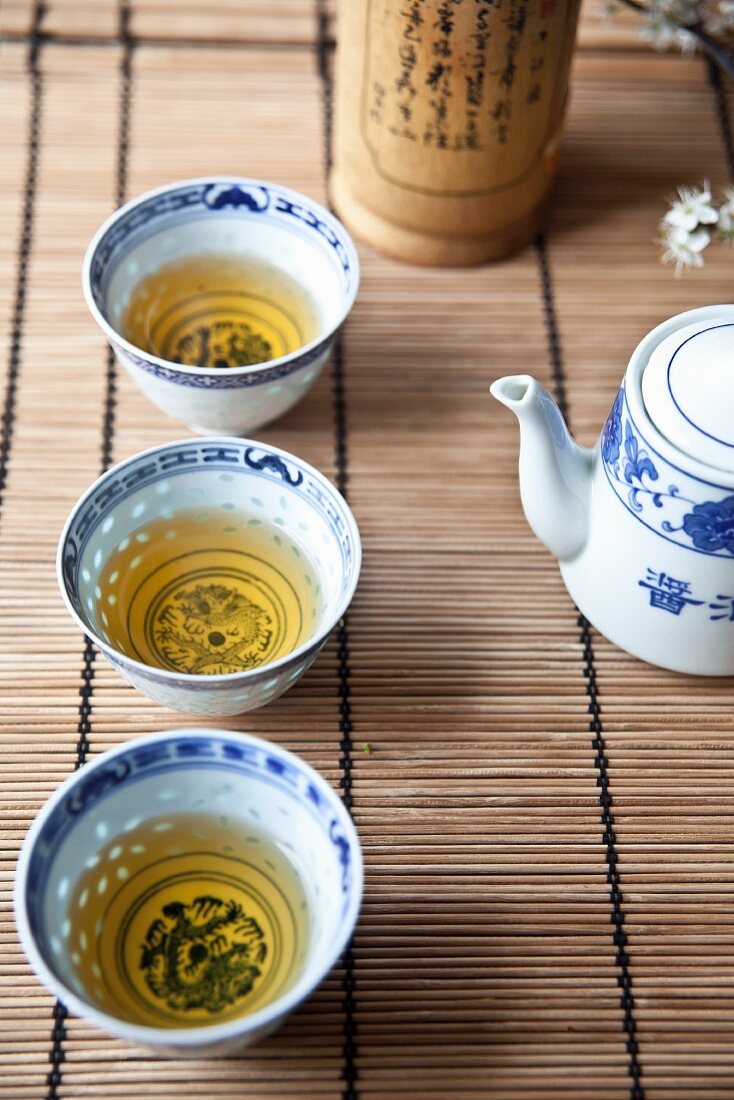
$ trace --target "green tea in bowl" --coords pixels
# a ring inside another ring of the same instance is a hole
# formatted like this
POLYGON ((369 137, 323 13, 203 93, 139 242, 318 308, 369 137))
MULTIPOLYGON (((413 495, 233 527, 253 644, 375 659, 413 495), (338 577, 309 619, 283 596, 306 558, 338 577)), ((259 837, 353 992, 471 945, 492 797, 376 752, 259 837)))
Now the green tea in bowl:
POLYGON ((230 510, 190 508, 171 512, 142 524, 117 544, 100 570, 95 596, 104 637, 119 650, 147 664, 174 671, 200 675, 219 675, 257 668, 284 657, 306 641, 316 626, 323 601, 318 569, 310 560, 307 548, 273 524, 235 508, 230 510))
POLYGON ((87 860, 69 898, 68 915, 60 926, 57 941, 68 955, 80 987, 99 1010, 136 1024, 165 1028, 207 1026, 228 1021, 265 1007, 294 985, 304 966, 310 936, 308 891, 297 866, 258 823, 189 810, 144 819, 104 842, 87 860))
POLYGON ((149 273, 133 288, 122 321, 122 335, 137 348, 174 363, 197 367, 226 368, 249 366, 290 355, 315 339, 321 328, 321 315, 316 301, 308 289, 285 270, 261 258, 237 253, 202 253, 174 260, 149 273))

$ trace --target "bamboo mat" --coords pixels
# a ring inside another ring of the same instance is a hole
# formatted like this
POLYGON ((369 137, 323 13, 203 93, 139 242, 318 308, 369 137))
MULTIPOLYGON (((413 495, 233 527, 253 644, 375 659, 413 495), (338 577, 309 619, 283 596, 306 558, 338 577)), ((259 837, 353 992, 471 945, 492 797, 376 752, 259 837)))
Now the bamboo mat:
MULTIPOLYGON (((135 36, 148 39, 165 38, 227 42, 314 44, 320 35, 309 0, 209 0, 204 5, 198 0, 135 0, 130 11, 130 30, 135 36)), ((116 37, 119 25, 118 0, 46 0, 43 30, 53 36, 116 37)), ((634 13, 620 8, 613 20, 608 17, 604 0, 585 0, 580 21, 579 39, 581 46, 594 47, 645 49, 637 33, 637 19, 634 13)), ((31 33, 35 0, 2 0, 2 30, 5 35, 22 36, 31 33)), ((332 41, 334 34, 334 16, 338 0, 324 0, 322 7, 327 40, 332 41)))
POLYGON ((130 8, 105 0, 53 0, 44 12, 28 0, 6 0, 0 11, 0 317, 4 405, 0 443, 0 804, 2 815, 0 954, 0 1096, 9 1100, 90 1100, 139 1096, 213 1098, 586 1100, 734 1098, 734 731, 732 682, 688 679, 636 663, 578 622, 555 566, 523 521, 515 478, 517 437, 511 418, 485 394, 497 375, 530 369, 566 397, 577 437, 591 444, 606 415, 631 349, 646 330, 677 310, 732 298, 732 256, 723 252, 682 282, 658 265, 653 240, 665 197, 677 183, 730 178, 717 98, 700 63, 639 52, 626 21, 607 28, 587 9, 554 217, 545 244, 499 266, 467 271, 412 270, 362 247, 363 288, 336 365, 293 412, 262 434, 346 482, 365 542, 364 574, 347 626, 296 689, 267 709, 223 723, 286 743, 350 794, 368 866, 365 904, 352 953, 277 1035, 240 1058, 179 1064, 117 1044, 62 1011, 29 973, 15 936, 9 901, 15 855, 35 811, 77 763, 132 735, 188 722, 134 693, 84 643, 60 602, 52 566, 57 535, 70 506, 107 461, 184 434, 108 364, 106 348, 80 297, 79 269, 87 239, 120 197, 207 169, 274 178, 323 200, 329 79, 320 79, 316 51, 329 58, 331 22, 304 0, 135 0, 130 8))

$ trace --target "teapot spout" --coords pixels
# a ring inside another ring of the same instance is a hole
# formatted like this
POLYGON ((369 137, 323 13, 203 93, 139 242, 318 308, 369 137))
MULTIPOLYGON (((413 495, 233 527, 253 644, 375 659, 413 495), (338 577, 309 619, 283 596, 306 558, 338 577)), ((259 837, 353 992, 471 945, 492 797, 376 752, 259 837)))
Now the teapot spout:
POLYGON ((500 378, 491 385, 490 392, 495 398, 514 412, 520 422, 521 438, 519 466, 521 498, 526 517, 532 529, 553 555, 561 561, 568 561, 575 557, 585 544, 588 524, 588 502, 594 452, 576 444, 570 435, 560 409, 545 388, 528 374, 500 378))

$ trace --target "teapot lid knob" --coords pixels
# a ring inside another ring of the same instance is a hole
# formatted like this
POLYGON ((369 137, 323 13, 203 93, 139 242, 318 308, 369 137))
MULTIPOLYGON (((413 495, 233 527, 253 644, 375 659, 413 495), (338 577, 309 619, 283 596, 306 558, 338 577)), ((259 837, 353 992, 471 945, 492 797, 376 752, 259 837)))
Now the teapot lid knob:
POLYGON ((679 328, 654 348, 642 375, 642 394, 647 413, 661 434, 686 455, 724 471, 734 472, 734 323, 710 319, 679 328))

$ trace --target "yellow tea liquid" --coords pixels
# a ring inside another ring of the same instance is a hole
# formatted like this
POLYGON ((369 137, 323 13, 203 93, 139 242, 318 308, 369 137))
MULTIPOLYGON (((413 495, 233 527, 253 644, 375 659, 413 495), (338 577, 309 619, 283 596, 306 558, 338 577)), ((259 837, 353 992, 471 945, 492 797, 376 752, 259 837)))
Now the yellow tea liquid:
POLYGON ((104 1011, 137 1024, 160 1027, 187 1027, 221 1023, 264 1007, 292 987, 303 969, 309 942, 309 915, 306 889, 294 864, 267 834, 235 819, 205 814, 171 814, 140 823, 110 840, 90 857, 70 896, 69 910, 59 930, 83 995, 104 1011))
POLYGON ((133 290, 123 319, 122 332, 125 338, 142 350, 176 363, 193 366, 224 368, 253 365, 288 355, 308 343, 318 335, 320 327, 319 311, 310 293, 286 272, 259 259, 234 253, 194 255, 170 262, 141 280, 133 290))
POLYGON ((306 551, 280 528, 239 511, 233 507, 183 510, 146 522, 121 541, 102 566, 95 592, 99 629, 108 642, 123 653, 145 663, 180 673, 208 675, 232 673, 256 668, 285 656, 302 644, 316 631, 322 600, 318 574, 306 551))

